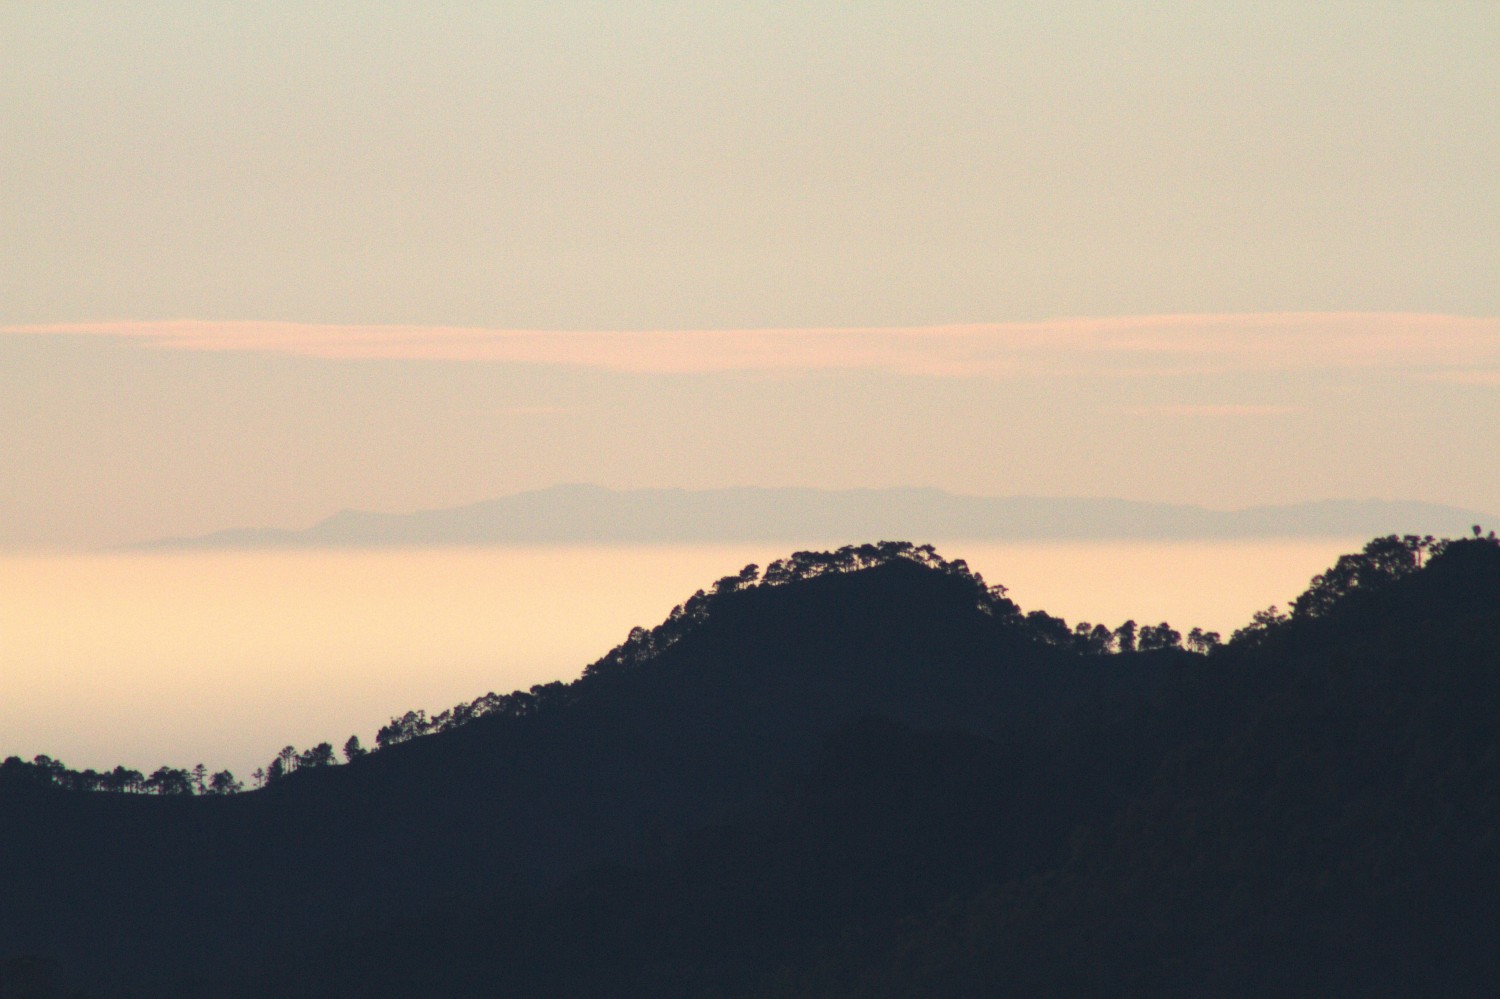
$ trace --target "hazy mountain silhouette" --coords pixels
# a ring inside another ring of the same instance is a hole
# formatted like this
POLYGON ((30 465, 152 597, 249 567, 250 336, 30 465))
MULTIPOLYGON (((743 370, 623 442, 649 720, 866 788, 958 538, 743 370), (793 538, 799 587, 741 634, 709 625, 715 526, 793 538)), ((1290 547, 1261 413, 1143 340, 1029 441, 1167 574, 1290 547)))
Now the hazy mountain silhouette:
POLYGON ((197 537, 162 539, 137 548, 296 547, 529 543, 656 543, 848 540, 883 537, 1018 540, 1043 539, 1163 539, 1406 534, 1451 536, 1496 519, 1475 511, 1426 503, 1373 500, 1342 500, 1219 511, 1194 506, 1138 502, 1115 499, 969 496, 922 488, 834 490, 775 488, 613 490, 593 485, 562 485, 455 508, 400 514, 342 511, 304 530, 233 529, 197 537))
POLYGON ((1500 545, 1481 539, 1437 547, 1388 538, 1330 568, 1287 615, 1265 614, 1208 657, 1176 649, 1103 655, 1046 616, 1026 616, 964 568, 906 548, 891 558, 803 553, 752 586, 729 576, 652 632, 638 631, 574 683, 535 689, 509 710, 335 766, 299 770, 263 791, 217 798, 85 793, 0 779, 0 959, 0 975, 61 967, 94 996, 486 996, 1333 995, 1482 994, 1497 979, 1500 841, 1500 545))

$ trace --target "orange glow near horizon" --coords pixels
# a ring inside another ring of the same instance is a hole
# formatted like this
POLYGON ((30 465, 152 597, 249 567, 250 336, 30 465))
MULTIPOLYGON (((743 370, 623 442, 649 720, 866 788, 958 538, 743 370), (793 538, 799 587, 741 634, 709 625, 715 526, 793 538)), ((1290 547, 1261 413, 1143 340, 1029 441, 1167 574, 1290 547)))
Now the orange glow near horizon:
MULTIPOLYGON (((477 696, 575 676, 638 625, 652 626, 695 590, 751 561, 763 566, 791 550, 784 543, 767 545, 568 547, 0 556, 0 756, 47 754, 78 767, 208 764, 246 774, 289 742, 301 747, 358 733, 366 743, 390 716, 415 707, 435 712, 477 696)), ((1283 605, 1342 552, 1359 548, 1355 540, 1315 540, 1190 543, 939 543, 940 552, 964 559, 991 583, 1003 583, 1022 608, 1115 626, 1125 619, 1231 631, 1272 601, 1283 605)))

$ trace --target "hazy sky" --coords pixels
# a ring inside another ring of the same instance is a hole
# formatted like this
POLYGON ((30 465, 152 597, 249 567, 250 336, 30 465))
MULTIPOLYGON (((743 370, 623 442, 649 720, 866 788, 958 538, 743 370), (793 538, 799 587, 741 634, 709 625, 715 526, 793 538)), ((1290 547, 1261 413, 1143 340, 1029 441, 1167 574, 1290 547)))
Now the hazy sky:
POLYGON ((1350 495, 1426 499, 1500 511, 1500 3, 1232 3, 1194 4, 3 4, 0 20, 0 545, 108 543, 242 525, 300 526, 344 506, 391 510, 454 504, 564 480, 616 485, 937 485, 963 492, 1110 495, 1230 506, 1350 495))

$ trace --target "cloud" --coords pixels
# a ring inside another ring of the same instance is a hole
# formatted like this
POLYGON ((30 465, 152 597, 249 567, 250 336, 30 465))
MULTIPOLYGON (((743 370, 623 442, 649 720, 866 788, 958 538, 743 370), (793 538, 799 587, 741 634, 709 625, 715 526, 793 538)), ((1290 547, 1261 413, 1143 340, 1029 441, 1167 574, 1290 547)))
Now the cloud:
POLYGON ((1470 385, 1500 386, 1500 369, 1473 369, 1471 370, 1444 370, 1427 372, 1424 376, 1425 380, 1470 385))
POLYGON ((1283 405, 1228 404, 1192 404, 1170 405, 1127 406, 1123 411, 1131 415, 1186 417, 1252 417, 1289 415, 1303 411, 1302 407, 1283 405))
POLYGON ((550 331, 441 326, 338 325, 247 321, 138 321, 3 327, 11 335, 90 335, 131 339, 155 349, 266 352, 334 360, 373 359, 433 360, 573 366, 641 373, 780 372, 870 369, 937 377, 1089 374, 1106 377, 1166 376, 1237 371, 1384 369, 1449 378, 1479 369, 1500 369, 1500 318, 1398 313, 1244 313, 1050 319, 1038 322, 899 327, 630 331, 550 331))
POLYGON ((578 411, 576 407, 547 405, 519 405, 504 407, 496 411, 499 415, 514 416, 547 415, 564 415, 574 413, 578 411))

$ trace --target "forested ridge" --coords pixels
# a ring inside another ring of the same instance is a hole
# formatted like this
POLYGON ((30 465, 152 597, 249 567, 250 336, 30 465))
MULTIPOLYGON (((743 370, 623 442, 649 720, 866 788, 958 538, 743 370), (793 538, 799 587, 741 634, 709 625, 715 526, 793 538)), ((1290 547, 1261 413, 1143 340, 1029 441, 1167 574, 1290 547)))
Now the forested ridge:
POLYGON ((186 792, 92 793, 55 761, 9 759, 0 770, 0 952, 11 994, 117 996, 399 995, 842 996, 1045 994, 1414 994, 1481 994, 1500 971, 1489 944, 1500 934, 1500 545, 1480 539, 1386 538, 1338 561, 1285 611, 1265 610, 1228 640, 1162 625, 1079 626, 1017 608, 1004 591, 928 548, 894 543, 807 553, 724 577, 651 630, 639 629, 574 681, 392 718, 368 754, 352 739, 338 767, 330 744, 279 754, 262 791, 212 794, 214 777, 188 770, 186 792))
MULTIPOLYGON (((825 551, 799 551, 768 566, 763 575, 755 563, 718 580, 709 591, 699 590, 654 628, 635 627, 623 642, 584 670, 584 676, 646 662, 691 632, 723 597, 747 588, 784 585, 825 575, 869 569, 896 560, 911 562, 964 581, 974 590, 975 608, 1030 632, 1037 640, 1098 654, 1179 647, 1206 653, 1221 643, 1218 633, 1195 628, 1185 637, 1167 623, 1139 627, 1132 619, 1113 629, 1081 621, 1071 629, 1064 620, 1037 609, 1023 616, 1001 585, 990 586, 962 560, 947 561, 929 545, 916 546, 908 542, 881 542, 825 551)), ((149 774, 123 766, 102 770, 75 770, 48 755, 38 755, 29 761, 11 755, 0 762, 0 782, 58 787, 73 790, 170 795, 236 794, 247 788, 230 770, 209 773, 204 763, 188 768, 164 764, 149 774)), ((429 716, 425 709, 409 710, 378 728, 374 751, 461 726, 486 715, 521 717, 567 697, 570 684, 556 681, 503 695, 491 692, 429 716)), ((300 751, 289 745, 251 775, 253 790, 298 771, 338 764, 331 742, 324 742, 300 751)), ((354 733, 342 745, 343 762, 351 762, 371 752, 354 733)))

